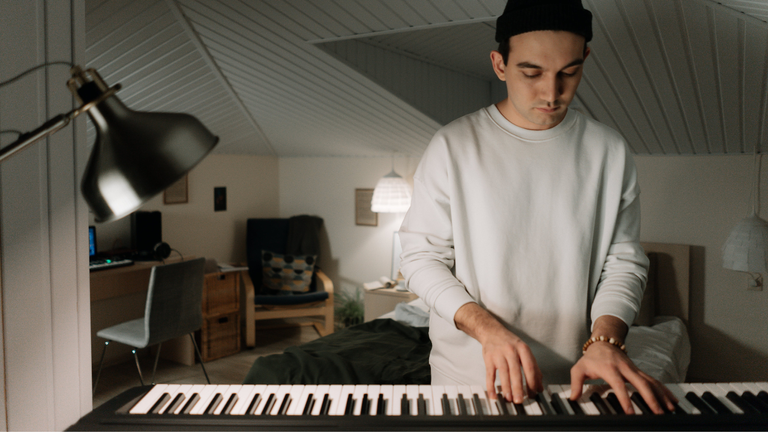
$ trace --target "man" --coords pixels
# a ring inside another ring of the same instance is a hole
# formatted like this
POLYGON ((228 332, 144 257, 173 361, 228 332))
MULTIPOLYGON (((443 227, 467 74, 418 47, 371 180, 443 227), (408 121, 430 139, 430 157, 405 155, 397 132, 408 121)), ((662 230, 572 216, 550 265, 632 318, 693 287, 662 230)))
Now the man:
POLYGON ((399 233, 403 247, 401 268, 408 287, 430 306, 431 370, 433 384, 476 384, 484 381, 493 399, 497 380, 505 399, 518 403, 547 383, 573 383, 572 399, 578 399, 584 379, 603 379, 613 388, 626 413, 634 412, 624 382, 632 383, 655 413, 674 408, 675 398, 662 384, 636 368, 622 349, 627 330, 638 312, 646 280, 648 262, 639 243, 639 194, 634 163, 620 134, 568 108, 579 84, 591 37, 591 13, 583 8, 580 0, 510 0, 496 25, 500 50, 490 53, 495 73, 507 85, 508 99, 457 120, 437 131, 414 175, 414 198, 399 233))

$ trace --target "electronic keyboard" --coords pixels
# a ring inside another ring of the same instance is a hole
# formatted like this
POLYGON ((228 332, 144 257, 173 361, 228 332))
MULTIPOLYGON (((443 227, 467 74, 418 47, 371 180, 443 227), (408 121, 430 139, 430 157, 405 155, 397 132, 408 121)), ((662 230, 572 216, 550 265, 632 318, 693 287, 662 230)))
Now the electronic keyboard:
POLYGON ((417 430, 573 430, 577 429, 610 430, 768 430, 768 382, 749 383, 702 383, 666 384, 679 401, 675 409, 662 415, 653 414, 638 393, 628 385, 635 415, 624 414, 613 391, 606 385, 586 385, 580 400, 570 401, 570 385, 551 385, 543 392, 518 404, 491 399, 481 386, 383 385, 195 385, 161 384, 131 389, 94 410, 67 430, 241 430, 245 429, 288 430, 417 430))

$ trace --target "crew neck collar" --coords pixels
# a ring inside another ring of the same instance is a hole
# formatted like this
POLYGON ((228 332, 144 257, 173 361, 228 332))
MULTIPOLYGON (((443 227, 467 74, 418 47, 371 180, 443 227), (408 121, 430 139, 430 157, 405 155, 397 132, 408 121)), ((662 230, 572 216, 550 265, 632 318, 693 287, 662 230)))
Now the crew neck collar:
POLYGON ((495 104, 491 104, 486 110, 493 121, 502 129, 515 136, 528 141, 545 141, 557 137, 566 131, 575 124, 576 118, 575 110, 568 109, 564 118, 558 125, 552 128, 544 130, 529 130, 518 126, 512 123, 504 117, 495 104))

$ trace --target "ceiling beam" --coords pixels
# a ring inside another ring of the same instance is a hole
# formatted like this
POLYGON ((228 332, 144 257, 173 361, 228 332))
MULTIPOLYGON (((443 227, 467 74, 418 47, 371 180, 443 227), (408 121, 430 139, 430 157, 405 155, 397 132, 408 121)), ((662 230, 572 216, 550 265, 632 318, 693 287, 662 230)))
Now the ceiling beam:
POLYGON ((491 16, 492 17, 475 18, 463 20, 457 20, 445 22, 406 27, 380 31, 375 31, 335 37, 307 40, 306 42, 313 44, 341 41, 345 40, 387 35, 402 33, 414 31, 459 25, 490 22, 496 21, 497 17, 491 16))

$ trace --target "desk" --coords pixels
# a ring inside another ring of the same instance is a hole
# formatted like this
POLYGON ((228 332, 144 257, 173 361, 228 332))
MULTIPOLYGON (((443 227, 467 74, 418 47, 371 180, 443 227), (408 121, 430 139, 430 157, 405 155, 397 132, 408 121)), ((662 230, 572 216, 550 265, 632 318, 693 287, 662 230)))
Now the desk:
POLYGON ((394 310, 397 304, 414 300, 418 296, 408 291, 399 291, 394 288, 384 288, 368 291, 366 290, 364 294, 364 321, 367 322, 376 319, 382 315, 394 310))
MULTIPOLYGON (((97 337, 96 333, 100 330, 127 321, 143 317, 145 312, 146 298, 152 266, 163 265, 162 261, 138 261, 129 266, 97 271, 90 273, 91 327, 92 363, 97 365, 104 349, 104 339, 97 337)), ((190 358, 187 353, 194 350, 188 336, 164 343, 161 352, 162 357, 171 360, 186 364, 194 364, 194 358, 190 358)), ((114 364, 131 358, 131 348, 118 343, 111 344, 104 359, 105 365, 114 364)), ((182 261, 175 257, 164 260, 166 264, 182 261)), ((195 257, 186 257, 187 260, 195 257)))

